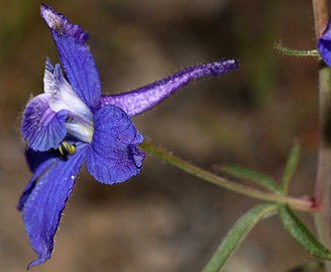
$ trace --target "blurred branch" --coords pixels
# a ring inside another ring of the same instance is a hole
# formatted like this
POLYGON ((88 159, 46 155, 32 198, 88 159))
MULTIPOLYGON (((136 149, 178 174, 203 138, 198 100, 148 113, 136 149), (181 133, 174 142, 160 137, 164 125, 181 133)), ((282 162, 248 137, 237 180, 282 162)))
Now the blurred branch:
MULTIPOLYGON (((331 115, 331 69, 325 66, 325 64, 320 61, 319 78, 319 140, 318 161, 315 194, 316 199, 320 208, 319 212, 315 216, 315 222, 320 240, 329 248, 331 248, 330 230, 331 216, 331 137, 331 129, 330 125, 331 115)), ((326 0, 312 0, 313 7, 316 39, 320 38, 327 24, 328 14, 327 4, 326 0)), ((331 272, 331 262, 325 262, 326 271, 331 272)))

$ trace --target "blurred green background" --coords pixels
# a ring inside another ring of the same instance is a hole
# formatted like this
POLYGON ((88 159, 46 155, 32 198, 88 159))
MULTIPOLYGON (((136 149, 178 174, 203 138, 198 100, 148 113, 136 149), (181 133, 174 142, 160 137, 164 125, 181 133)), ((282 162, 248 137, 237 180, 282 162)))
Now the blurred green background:
MULTIPOLYGON (((132 89, 154 81, 180 69, 194 64, 228 58, 238 58, 241 68, 218 79, 203 80, 190 85, 155 109, 133 119, 138 130, 155 144, 163 146, 189 161, 212 171, 222 164, 232 163, 250 168, 280 178, 287 154, 295 138, 302 143, 302 158, 291 191, 294 195, 311 194, 316 165, 317 125, 317 64, 315 59, 282 57, 273 50, 274 41, 281 39, 288 47, 312 50, 315 46, 311 1, 293 0, 289 1, 237 0, 129 0, 61 1, 46 2, 90 33, 90 46, 100 73, 104 93, 116 93, 132 89)), ((64 214, 57 236, 52 259, 32 271, 95 271, 200 271, 226 232, 238 217, 257 202, 213 186, 163 163, 158 159, 147 155, 141 175, 116 186, 102 186, 82 171, 64 214)), ((24 146, 20 134, 21 113, 30 96, 42 92, 43 67, 46 56, 50 57, 53 63, 57 62, 57 54, 50 35, 39 14, 39 1, 0 0, 0 253, 0 271, 23 271, 28 262, 35 258, 24 231, 21 215, 15 208, 16 202, 30 175, 23 156, 24 146)), ((254 230, 228 265, 226 271, 282 271, 309 258, 287 235, 275 219, 267 219, 254 230)))

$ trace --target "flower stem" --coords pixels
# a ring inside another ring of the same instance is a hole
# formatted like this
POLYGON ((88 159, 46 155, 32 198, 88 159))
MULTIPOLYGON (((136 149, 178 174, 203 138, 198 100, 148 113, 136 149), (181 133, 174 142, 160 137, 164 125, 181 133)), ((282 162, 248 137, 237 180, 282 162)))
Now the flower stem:
MULTIPOLYGON (((330 83, 331 77, 331 70, 320 60, 319 79, 319 141, 318 160, 315 193, 315 197, 320 207, 319 211, 315 216, 315 223, 320 240, 324 243, 326 247, 331 248, 330 229, 331 231, 331 160, 331 87, 330 83)), ((320 38, 327 24, 328 17, 328 13, 326 0, 312 0, 315 26, 316 39, 320 38)), ((331 272, 331 262, 325 262, 326 271, 331 272)))
POLYGON ((274 48, 276 50, 283 55, 291 56, 296 57, 318 57, 320 56, 318 51, 316 50, 298 50, 285 47, 284 47, 279 41, 275 43, 274 48))
POLYGON ((294 209, 304 211, 316 211, 317 209, 312 200, 307 198, 303 199, 265 192, 251 187, 232 182, 222 177, 213 174, 187 162, 177 157, 171 153, 163 149, 154 146, 145 139, 144 142, 139 146, 142 150, 158 157, 164 161, 184 171, 216 185, 241 194, 264 201, 273 202, 281 204, 287 204, 294 209))

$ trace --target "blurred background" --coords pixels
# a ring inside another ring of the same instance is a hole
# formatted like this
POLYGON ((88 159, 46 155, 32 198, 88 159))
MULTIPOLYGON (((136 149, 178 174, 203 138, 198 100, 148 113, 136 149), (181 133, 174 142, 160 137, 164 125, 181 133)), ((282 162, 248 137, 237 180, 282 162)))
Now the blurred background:
MULTIPOLYGON (((126 91, 152 82, 187 66, 227 58, 238 58, 241 69, 216 79, 199 81, 188 86, 153 110, 133 119, 137 129, 155 144, 162 146, 194 164, 213 171, 220 165, 229 163, 250 168, 280 179, 287 155, 295 139, 302 144, 301 160, 291 188, 292 195, 311 195, 316 167, 317 126, 317 62, 313 59, 283 57, 273 50, 274 41, 281 39, 286 46, 299 49, 314 49, 315 45, 311 1, 293 0, 289 1, 237 0, 107 0, 59 0, 46 2, 90 33, 90 46, 100 73, 104 93, 116 93, 126 91)), ((106 271, 200 271, 235 220, 258 202, 214 186, 163 163, 157 158, 147 155, 141 175, 117 186, 107 186, 97 183, 83 169, 65 211, 57 236, 52 259, 33 271, 93 272, 106 271)), ((26 236, 20 214, 15 207, 19 196, 30 176, 23 154, 24 148, 20 133, 21 114, 30 96, 39 94, 43 89, 42 79, 45 57, 49 56, 54 64, 57 60, 57 54, 48 30, 39 15, 39 1, 0 0, 0 228, 0 270, 9 272, 24 271, 27 264, 35 258, 26 236)), ((290 239, 274 217, 260 223, 249 236, 227 266, 226 271, 283 271, 308 259, 308 255, 290 239)))

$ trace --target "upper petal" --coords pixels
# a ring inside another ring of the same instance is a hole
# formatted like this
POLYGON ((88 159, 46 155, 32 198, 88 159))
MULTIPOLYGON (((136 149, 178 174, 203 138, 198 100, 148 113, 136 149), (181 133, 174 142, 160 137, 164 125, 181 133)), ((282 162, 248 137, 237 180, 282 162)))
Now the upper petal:
POLYGON ((48 104, 49 96, 46 94, 42 94, 35 97, 29 101, 24 111, 23 116, 21 127, 21 131, 23 135, 23 139, 29 141, 28 146, 29 147, 37 151, 46 151, 52 148, 56 148, 66 135, 65 120, 68 111, 62 110, 56 113, 57 112, 52 111, 48 104))
POLYGON ((64 109, 69 111, 81 117, 87 122, 93 123, 93 116, 91 111, 83 101, 79 98, 65 78, 62 72, 59 64, 56 64, 54 69, 49 59, 47 58, 45 63, 44 82, 44 92, 49 95, 48 101, 51 109, 56 112, 64 109))
POLYGON ((137 145, 142 143, 143 139, 142 135, 138 133, 125 112, 116 106, 109 105, 101 108, 98 112, 95 113, 94 120, 95 127, 93 139, 87 151, 86 166, 89 173, 97 180, 102 183, 111 184, 124 181, 139 173, 144 157, 144 153, 138 149, 137 145))
POLYGON ((69 22, 65 16, 55 11, 48 5, 42 4, 40 8, 42 17, 45 21, 49 28, 59 54, 59 57, 66 73, 66 75, 70 83, 74 90, 83 101, 87 105, 93 110, 96 110, 99 106, 99 101, 101 93, 100 81, 93 57, 86 43, 88 38, 88 34, 82 31, 82 30, 78 25, 74 25, 69 22))
POLYGON ((214 76, 218 76, 237 68, 239 64, 234 60, 227 60, 216 62, 198 65, 181 70, 178 72, 163 79, 148 85, 129 92, 116 95, 104 96, 101 97, 101 104, 104 105, 112 104, 121 108, 130 116, 134 116, 148 110, 161 102, 170 95, 185 85, 194 80, 205 77, 214 76))
POLYGON ((74 155, 70 156, 67 160, 58 160, 55 165, 45 172, 43 174, 39 179, 30 196, 26 201, 23 207, 23 218, 26 230, 32 247, 39 257, 28 265, 28 269, 32 266, 40 264, 50 258, 53 248, 54 238, 60 219, 62 211, 71 192, 79 169, 85 157, 86 146, 80 146, 74 155))

